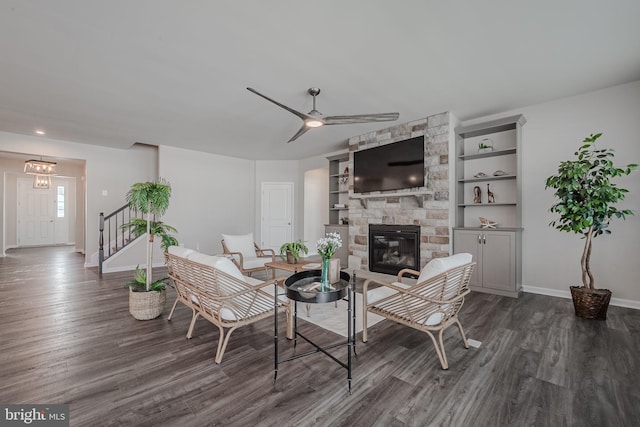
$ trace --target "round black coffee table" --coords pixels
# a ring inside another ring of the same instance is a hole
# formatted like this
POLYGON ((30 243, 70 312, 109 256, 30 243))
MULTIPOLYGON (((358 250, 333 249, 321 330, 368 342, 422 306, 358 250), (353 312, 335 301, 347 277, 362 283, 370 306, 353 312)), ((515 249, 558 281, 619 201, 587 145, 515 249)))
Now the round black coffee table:
POLYGON ((293 274, 285 280, 285 287, 287 297, 292 300, 307 303, 326 303, 335 301, 344 298, 347 294, 350 283, 350 277, 348 273, 340 271, 340 281, 331 285, 330 291, 321 292, 319 288, 319 283, 321 275, 321 271, 317 270, 310 270, 293 274))
MULTIPOLYGON (((278 318, 276 309, 274 317, 274 346, 275 350, 274 377, 274 385, 277 378, 279 364, 320 352, 326 355, 347 370, 349 394, 351 394, 352 370, 352 351, 355 356, 355 273, 352 278, 348 273, 341 271, 339 281, 331 285, 331 290, 322 292, 319 285, 321 274, 321 270, 310 270, 296 273, 287 278, 284 283, 286 294, 289 299, 294 301, 294 329, 293 337, 295 349, 298 335, 316 349, 305 353, 295 355, 284 360, 279 360, 278 349, 278 318), (321 347, 297 331, 297 303, 301 302, 309 304, 327 303, 346 298, 347 304, 347 340, 336 344, 321 347), (343 345, 347 345, 347 363, 342 362, 326 351, 343 345)), ((278 302, 278 292, 277 289, 274 293, 274 307, 278 302)))

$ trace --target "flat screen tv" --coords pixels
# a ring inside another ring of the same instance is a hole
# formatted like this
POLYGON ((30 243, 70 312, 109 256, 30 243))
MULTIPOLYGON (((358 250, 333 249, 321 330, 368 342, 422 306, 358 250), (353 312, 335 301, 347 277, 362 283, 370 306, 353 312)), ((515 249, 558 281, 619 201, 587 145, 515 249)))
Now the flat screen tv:
POLYGON ((354 193, 363 193, 420 187, 424 186, 425 171, 424 158, 424 135, 414 138, 354 152, 354 193))

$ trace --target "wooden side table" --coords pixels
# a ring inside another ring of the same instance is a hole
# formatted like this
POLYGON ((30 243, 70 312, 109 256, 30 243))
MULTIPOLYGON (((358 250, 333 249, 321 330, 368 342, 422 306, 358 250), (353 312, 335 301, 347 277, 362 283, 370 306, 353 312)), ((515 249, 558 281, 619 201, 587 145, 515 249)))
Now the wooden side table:
POLYGON ((290 264, 285 261, 276 261, 265 263, 265 267, 272 269, 272 278, 275 279, 275 271, 280 270, 295 273, 308 270, 321 269, 321 262, 303 261, 301 260, 294 264, 290 264), (303 268, 303 266, 317 264, 317 268, 303 268))

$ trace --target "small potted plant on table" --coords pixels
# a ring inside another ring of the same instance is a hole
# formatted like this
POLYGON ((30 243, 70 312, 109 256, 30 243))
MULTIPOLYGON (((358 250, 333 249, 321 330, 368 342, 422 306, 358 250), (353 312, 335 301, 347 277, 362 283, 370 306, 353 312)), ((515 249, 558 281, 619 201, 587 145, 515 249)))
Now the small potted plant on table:
POLYGON ((285 260, 290 264, 295 264, 300 260, 301 253, 308 254, 308 249, 302 240, 297 240, 297 241, 285 243, 280 247, 280 257, 285 260))

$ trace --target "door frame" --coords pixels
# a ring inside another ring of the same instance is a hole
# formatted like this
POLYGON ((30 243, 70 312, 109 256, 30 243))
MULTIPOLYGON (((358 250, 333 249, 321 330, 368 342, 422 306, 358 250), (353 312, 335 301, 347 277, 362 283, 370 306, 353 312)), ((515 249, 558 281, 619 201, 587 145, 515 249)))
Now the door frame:
POLYGON ((77 206, 76 177, 58 176, 52 176, 49 189, 37 191, 48 191, 54 205, 51 212, 53 223, 52 238, 52 242, 44 245, 25 245, 21 243, 20 214, 20 207, 17 205, 21 202, 20 192, 21 194, 20 183, 33 182, 32 178, 16 176, 16 211, 15 222, 16 232, 16 247, 49 246, 76 245, 77 237, 75 231, 77 220, 77 206), (59 225, 59 221, 56 216, 56 211, 57 193, 56 189, 58 184, 64 184, 65 188, 65 206, 66 238, 64 242, 58 242, 56 229, 59 225))

